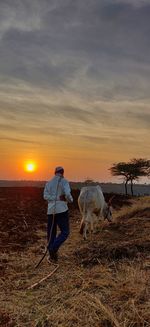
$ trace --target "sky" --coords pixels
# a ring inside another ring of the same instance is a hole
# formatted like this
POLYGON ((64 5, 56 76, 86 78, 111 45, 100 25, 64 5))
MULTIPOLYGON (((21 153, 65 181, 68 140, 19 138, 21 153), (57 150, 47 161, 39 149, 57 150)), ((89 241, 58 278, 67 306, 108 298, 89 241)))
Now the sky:
POLYGON ((55 166, 64 166, 67 179, 77 181, 89 178, 99 181, 114 181, 108 169, 115 163, 123 161, 127 162, 133 158, 149 158, 150 148, 150 7, 150 0, 32 0, 0 0, 0 155, 0 179, 22 179, 43 180, 52 178, 55 166), (37 170, 31 173, 24 171, 23 165, 26 160, 33 160, 37 165, 37 170))

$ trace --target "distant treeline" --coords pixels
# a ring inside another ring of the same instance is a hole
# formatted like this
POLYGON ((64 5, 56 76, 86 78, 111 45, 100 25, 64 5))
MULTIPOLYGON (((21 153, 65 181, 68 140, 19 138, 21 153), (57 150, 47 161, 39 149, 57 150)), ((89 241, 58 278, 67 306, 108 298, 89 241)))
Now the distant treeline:
MULTIPOLYGON (((16 181, 10 180, 12 181, 6 180, 0 180, 0 187, 36 187, 43 188, 46 182, 47 181, 16 181)), ((104 193, 113 193, 124 194, 124 183, 116 184, 118 183, 107 183, 91 182, 90 185, 100 185, 104 193)), ((150 184, 134 184, 134 195, 138 196, 139 195, 150 195, 150 184)), ((81 189, 82 186, 88 185, 85 182, 70 182, 70 185, 72 189, 81 189)), ((128 194, 130 194, 130 188, 128 184, 128 194)))

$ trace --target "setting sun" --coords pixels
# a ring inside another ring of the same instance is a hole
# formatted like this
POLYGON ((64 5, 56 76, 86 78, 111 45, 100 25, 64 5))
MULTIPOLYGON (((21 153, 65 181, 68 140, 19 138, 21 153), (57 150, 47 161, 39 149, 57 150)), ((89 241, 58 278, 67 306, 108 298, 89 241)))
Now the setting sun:
POLYGON ((26 172, 34 172, 35 171, 37 167, 36 168, 36 163, 31 161, 29 161, 24 164, 24 168, 26 172))

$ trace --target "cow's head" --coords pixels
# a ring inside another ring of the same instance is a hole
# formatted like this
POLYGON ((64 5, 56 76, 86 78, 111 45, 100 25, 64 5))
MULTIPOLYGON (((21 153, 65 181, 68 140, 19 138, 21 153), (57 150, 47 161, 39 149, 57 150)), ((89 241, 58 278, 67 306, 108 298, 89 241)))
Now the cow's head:
POLYGON ((109 203, 105 203, 105 206, 103 210, 104 219, 107 219, 110 223, 112 220, 112 211, 111 206, 112 200, 114 197, 114 196, 110 198, 108 202, 109 203))
POLYGON ((112 215, 111 206, 110 206, 107 204, 106 204, 103 210, 103 215, 105 220, 106 218, 110 223, 112 220, 112 215))

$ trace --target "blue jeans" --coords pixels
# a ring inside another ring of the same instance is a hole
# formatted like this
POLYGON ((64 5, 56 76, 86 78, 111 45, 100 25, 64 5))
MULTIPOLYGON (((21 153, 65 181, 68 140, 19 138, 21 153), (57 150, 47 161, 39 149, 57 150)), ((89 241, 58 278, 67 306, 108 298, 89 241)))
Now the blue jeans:
POLYGON ((69 220, 68 211, 56 214, 55 213, 54 220, 54 225, 53 222, 53 215, 48 215, 47 235, 48 245, 48 250, 51 251, 55 251, 57 252, 62 243, 68 238, 69 234, 69 220), (60 232, 57 236, 57 227, 59 227, 60 231, 60 232), (50 234, 51 234, 51 238, 50 238, 50 234), (52 226, 53 223, 53 228, 52 226), (52 227, 52 232, 51 230, 52 227), (49 237, 50 239, 49 241, 49 237))

